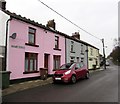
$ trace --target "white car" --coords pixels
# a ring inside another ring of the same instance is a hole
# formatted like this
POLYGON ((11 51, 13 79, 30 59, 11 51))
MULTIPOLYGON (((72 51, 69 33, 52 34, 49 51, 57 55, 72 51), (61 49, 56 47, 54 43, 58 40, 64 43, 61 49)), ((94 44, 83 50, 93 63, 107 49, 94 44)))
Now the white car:
POLYGON ((106 61, 106 66, 110 66, 110 65, 108 61, 106 61))

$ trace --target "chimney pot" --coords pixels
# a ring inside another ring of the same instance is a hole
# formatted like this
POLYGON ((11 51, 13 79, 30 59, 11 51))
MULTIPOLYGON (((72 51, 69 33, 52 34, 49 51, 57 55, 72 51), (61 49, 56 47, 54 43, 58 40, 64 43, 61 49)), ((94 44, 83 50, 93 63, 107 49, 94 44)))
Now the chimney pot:
POLYGON ((54 20, 55 19, 51 20, 48 21, 46 26, 55 30, 55 28, 56 24, 54 20))
POLYGON ((72 33, 72 37, 76 39, 79 39, 80 41, 80 36, 79 32, 74 32, 76 33, 72 33))

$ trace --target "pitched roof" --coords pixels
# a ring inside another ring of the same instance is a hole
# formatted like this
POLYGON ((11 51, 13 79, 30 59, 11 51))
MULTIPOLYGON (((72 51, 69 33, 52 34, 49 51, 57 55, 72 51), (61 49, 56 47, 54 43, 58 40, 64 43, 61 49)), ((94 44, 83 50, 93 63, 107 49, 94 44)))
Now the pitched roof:
POLYGON ((82 43, 86 45, 90 46, 99 50, 98 48, 88 43, 81 40, 76 39, 64 33, 60 32, 56 30, 51 29, 48 27, 46 27, 46 26, 34 21, 34 20, 29 19, 25 17, 20 16, 22 15, 18 15, 15 13, 11 13, 11 12, 7 10, 3 10, 3 12, 4 12, 9 15, 10 15, 10 17, 17 19, 22 21, 33 25, 44 29, 52 32, 60 35, 65 37, 66 38, 73 40, 77 42, 82 43))

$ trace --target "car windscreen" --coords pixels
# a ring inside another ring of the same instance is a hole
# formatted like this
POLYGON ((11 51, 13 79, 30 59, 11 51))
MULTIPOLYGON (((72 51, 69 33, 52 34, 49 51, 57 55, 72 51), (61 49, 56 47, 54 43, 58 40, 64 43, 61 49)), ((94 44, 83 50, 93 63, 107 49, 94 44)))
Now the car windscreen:
POLYGON ((63 70, 70 69, 74 66, 74 63, 68 63, 63 65, 59 68, 63 70))

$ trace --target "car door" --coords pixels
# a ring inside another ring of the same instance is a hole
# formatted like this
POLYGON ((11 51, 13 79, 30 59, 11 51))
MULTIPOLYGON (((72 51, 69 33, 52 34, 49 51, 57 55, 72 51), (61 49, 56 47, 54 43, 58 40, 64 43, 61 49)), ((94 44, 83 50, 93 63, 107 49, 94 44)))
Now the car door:
POLYGON ((81 72, 80 70, 81 74, 81 76, 84 77, 85 76, 87 71, 86 72, 86 68, 84 64, 83 63, 79 63, 80 65, 81 72))
POLYGON ((80 64, 78 62, 75 66, 75 71, 77 79, 79 79, 81 77, 81 73, 80 64))

